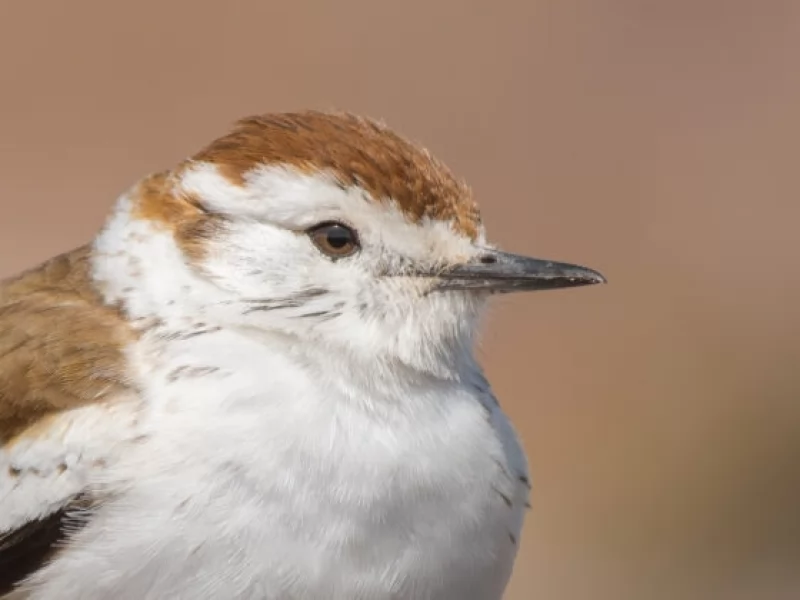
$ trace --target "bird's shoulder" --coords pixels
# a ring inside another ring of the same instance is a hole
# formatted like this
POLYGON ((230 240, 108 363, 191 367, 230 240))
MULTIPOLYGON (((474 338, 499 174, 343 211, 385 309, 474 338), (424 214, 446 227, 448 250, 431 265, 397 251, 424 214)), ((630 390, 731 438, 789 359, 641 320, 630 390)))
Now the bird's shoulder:
POLYGON ((85 246, 54 258, 0 284, 0 596, 44 562, 64 533, 64 523, 73 510, 92 501, 87 489, 93 473, 103 468, 115 451, 116 442, 133 428, 135 395, 126 378, 125 349, 134 335, 117 308, 105 305, 91 275, 91 247, 85 246))

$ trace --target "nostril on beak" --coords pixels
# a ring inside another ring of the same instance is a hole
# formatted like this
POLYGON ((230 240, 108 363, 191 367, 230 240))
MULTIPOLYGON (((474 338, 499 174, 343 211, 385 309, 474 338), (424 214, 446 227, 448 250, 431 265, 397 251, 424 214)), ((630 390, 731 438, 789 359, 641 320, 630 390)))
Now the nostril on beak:
POLYGON ((495 256, 489 255, 484 255, 480 257, 479 262, 483 264, 493 264, 497 263, 497 259, 495 256))

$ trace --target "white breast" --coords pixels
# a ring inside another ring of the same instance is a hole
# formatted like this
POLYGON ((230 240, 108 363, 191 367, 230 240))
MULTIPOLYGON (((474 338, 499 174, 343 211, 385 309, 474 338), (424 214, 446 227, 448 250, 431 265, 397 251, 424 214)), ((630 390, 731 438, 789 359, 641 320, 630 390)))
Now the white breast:
POLYGON ((159 599, 251 598, 379 600, 391 598, 496 600, 502 595, 514 558, 528 492, 525 460, 509 424, 487 392, 462 383, 428 380, 355 387, 336 369, 302 360, 279 340, 254 340, 233 331, 213 331, 181 339, 152 333, 135 349, 148 412, 142 418, 142 436, 102 484, 117 493, 41 575, 36 599, 74 598, 159 599))

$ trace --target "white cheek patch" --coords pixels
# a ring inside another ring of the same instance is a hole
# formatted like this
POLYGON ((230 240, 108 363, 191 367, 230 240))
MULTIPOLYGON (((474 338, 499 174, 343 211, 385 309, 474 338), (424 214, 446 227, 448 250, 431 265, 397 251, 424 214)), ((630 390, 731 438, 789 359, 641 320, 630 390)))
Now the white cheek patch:
POLYGON ((468 260, 485 242, 482 228, 476 242, 457 232, 449 222, 425 218, 418 222, 411 222, 396 203, 390 200, 377 201, 357 186, 341 187, 330 174, 320 173, 310 175, 285 166, 260 167, 247 173, 245 186, 236 185, 220 174, 216 166, 208 163, 196 163, 183 175, 181 186, 186 192, 196 195, 213 211, 275 224, 288 229, 303 230, 325 220, 340 220, 354 227, 366 244, 381 247, 391 254, 426 263, 447 263, 468 260))
POLYGON ((134 216, 132 199, 127 192, 119 200, 104 228, 95 240, 92 261, 92 276, 102 293, 104 301, 109 304, 123 303, 130 319, 137 325, 139 319, 147 319, 157 314, 162 317, 172 313, 183 313, 190 305, 192 313, 199 313, 201 304, 214 297, 217 290, 187 267, 186 257, 176 244, 171 232, 156 226, 151 222, 134 216))

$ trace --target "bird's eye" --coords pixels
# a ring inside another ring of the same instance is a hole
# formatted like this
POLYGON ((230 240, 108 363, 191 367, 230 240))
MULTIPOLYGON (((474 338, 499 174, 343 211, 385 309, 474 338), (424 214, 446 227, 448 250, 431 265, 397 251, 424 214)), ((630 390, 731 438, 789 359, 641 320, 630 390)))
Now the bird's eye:
POLYGON ((327 222, 316 225, 307 231, 311 239, 320 251, 332 258, 340 258, 349 256, 357 252, 360 246, 356 232, 347 226, 337 222, 327 222))

